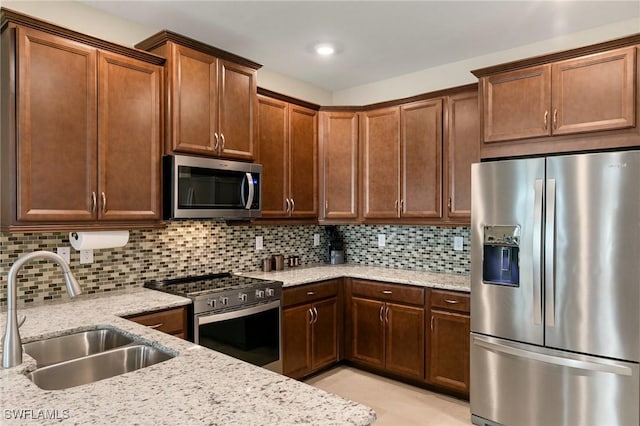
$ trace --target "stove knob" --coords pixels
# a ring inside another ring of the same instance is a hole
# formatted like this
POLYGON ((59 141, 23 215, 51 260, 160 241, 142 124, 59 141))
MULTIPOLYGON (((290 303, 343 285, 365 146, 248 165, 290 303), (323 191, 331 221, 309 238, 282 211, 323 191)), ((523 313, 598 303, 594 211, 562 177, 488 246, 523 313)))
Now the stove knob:
POLYGON ((217 307, 216 306, 216 300, 214 299, 208 299, 207 301, 207 305, 213 308, 217 307))
POLYGON ((245 293, 239 293, 238 296, 238 300, 243 301, 241 302, 246 302, 248 298, 247 294, 245 293))
POLYGON ((264 298, 265 296, 265 291, 263 290, 256 290, 255 297, 258 299, 264 298))
POLYGON ((221 295, 220 300, 221 305, 226 305, 224 306, 228 305, 228 297, 224 296, 222 296, 221 295))
POLYGON ((274 289, 270 288, 267 288, 266 291, 266 296, 269 297, 273 297, 275 292, 274 293, 274 289))

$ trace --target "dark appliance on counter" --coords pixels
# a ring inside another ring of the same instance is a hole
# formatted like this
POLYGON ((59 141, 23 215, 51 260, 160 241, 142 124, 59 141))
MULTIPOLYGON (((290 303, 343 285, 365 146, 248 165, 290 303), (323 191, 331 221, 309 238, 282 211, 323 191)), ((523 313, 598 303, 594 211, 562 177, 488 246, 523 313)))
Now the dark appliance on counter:
POLYGON ((193 301, 190 318, 190 338, 195 343, 282 374, 280 326, 281 308, 282 282, 257 279, 225 273, 220 273, 157 281, 145 282, 144 287, 189 298, 193 301))
POLYGON ((163 219, 212 218, 221 218, 233 220, 247 220, 261 216, 261 181, 262 165, 259 164, 183 155, 168 155, 163 158, 163 219))
POLYGON ((344 244, 342 239, 336 226, 326 226, 325 231, 329 239, 329 248, 328 259, 330 264, 343 264, 345 260, 344 253, 344 244))

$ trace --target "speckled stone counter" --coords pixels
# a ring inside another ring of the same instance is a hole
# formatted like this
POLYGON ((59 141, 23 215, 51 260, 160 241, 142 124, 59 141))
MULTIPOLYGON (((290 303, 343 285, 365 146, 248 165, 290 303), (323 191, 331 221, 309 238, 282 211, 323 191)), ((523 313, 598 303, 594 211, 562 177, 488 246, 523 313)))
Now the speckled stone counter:
POLYGON ((468 276, 421 271, 343 264, 345 265, 329 265, 297 267, 287 268, 282 271, 242 273, 242 275, 258 278, 282 281, 285 287, 309 283, 342 277, 348 277, 429 287, 468 292, 470 291, 470 281, 468 276))
MULTIPOLYGON (((18 315, 26 314, 28 318, 20 330, 23 342, 105 326, 123 330, 164 349, 177 354, 173 359, 119 376, 64 390, 46 391, 39 388, 24 375, 35 368, 35 361, 25 354, 23 364, 14 368, 0 371, 0 424, 66 424, 131 425, 136 424, 199 425, 369 425, 375 420, 375 413, 369 408, 280 375, 121 318, 123 316, 184 305, 191 302, 187 299, 145 289, 138 289, 105 296, 74 299, 64 303, 50 304, 19 310, 18 315)), ((3 336, 6 316, 2 313, 0 329, 3 336)))

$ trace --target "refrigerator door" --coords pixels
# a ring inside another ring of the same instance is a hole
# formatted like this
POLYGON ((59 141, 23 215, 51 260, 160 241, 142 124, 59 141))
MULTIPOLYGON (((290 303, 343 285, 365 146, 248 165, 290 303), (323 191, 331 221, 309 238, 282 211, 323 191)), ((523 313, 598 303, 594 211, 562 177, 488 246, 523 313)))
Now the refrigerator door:
POLYGON ((638 400, 640 385, 638 364, 580 355, 471 334, 471 358, 470 399, 473 424, 482 425, 556 426, 577 425, 585 426, 620 425, 638 425, 640 421, 638 400))
POLYGON ((543 187, 545 168, 545 159, 529 159, 472 164, 471 269, 471 331, 536 344, 543 345, 541 263, 542 259, 542 229, 543 187), (516 262, 519 275, 517 279, 500 280, 494 276, 484 277, 493 269, 486 267, 485 256, 498 255, 500 260, 496 269, 502 268, 506 271, 509 265, 501 265, 502 261, 508 263, 516 262), (495 238, 490 233, 504 236, 505 241, 514 242, 512 236, 518 234, 518 252, 511 250, 508 243, 498 247, 485 244, 495 238))
POLYGON ((638 306, 640 299, 640 151, 631 151, 552 157, 547 159, 545 254, 545 346, 554 348, 638 362, 640 358, 640 317, 638 306))

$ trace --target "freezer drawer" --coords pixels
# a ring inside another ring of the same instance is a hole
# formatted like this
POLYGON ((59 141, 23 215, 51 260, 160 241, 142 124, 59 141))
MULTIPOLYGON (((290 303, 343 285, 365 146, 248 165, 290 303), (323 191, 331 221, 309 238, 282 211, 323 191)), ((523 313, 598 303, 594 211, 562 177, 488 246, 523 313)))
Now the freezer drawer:
POLYGON ((580 355, 513 342, 471 333, 471 371, 470 404, 474 423, 480 425, 500 424, 509 426, 570 425, 592 426, 640 425, 639 404, 640 381, 638 364, 580 355))

